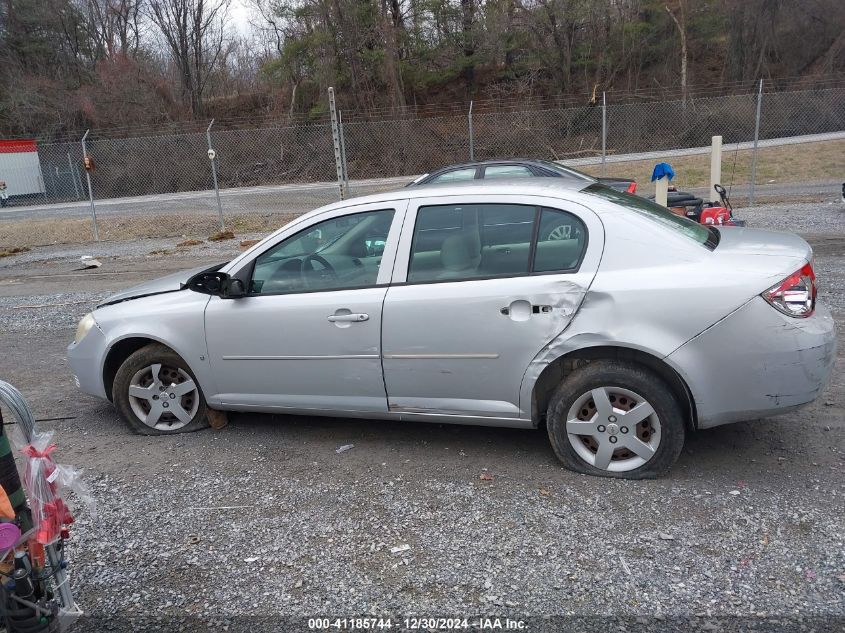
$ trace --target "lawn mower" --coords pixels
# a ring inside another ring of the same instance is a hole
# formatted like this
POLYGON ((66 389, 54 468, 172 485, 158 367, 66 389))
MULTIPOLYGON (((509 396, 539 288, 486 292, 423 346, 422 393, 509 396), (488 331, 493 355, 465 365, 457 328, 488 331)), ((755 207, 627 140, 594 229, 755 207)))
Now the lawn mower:
MULTIPOLYGON (((670 189, 667 196, 667 206, 674 213, 688 218, 700 224, 723 226, 745 226, 745 221, 733 217, 732 208, 727 192, 723 186, 717 183, 714 187, 720 198, 720 203, 706 202, 690 193, 670 189)), ((649 199, 655 199, 652 195, 649 199)))

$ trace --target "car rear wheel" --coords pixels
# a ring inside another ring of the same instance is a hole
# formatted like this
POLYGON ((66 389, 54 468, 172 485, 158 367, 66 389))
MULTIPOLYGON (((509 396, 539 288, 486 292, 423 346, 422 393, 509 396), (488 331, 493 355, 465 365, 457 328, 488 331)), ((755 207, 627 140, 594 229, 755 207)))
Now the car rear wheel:
POLYGON ((609 360, 592 361, 568 375, 552 398, 547 411, 547 430, 555 453, 567 468, 584 474, 633 479, 653 478, 666 472, 676 460, 682 449, 685 437, 685 427, 682 411, 670 388, 659 376, 635 364, 609 360))
POLYGON ((113 386, 113 401, 120 414, 137 433, 148 435, 163 435, 195 431, 208 426, 206 404, 200 387, 184 360, 172 350, 160 344, 151 344, 136 351, 126 359, 117 372, 113 386))

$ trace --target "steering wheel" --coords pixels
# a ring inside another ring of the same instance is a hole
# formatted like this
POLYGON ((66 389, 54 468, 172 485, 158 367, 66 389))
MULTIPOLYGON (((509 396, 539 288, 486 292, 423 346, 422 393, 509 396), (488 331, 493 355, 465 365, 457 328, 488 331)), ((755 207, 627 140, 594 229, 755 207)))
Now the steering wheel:
POLYGON ((304 284, 308 287, 314 287, 313 282, 316 278, 320 280, 338 281, 338 277, 336 272, 331 265, 325 258, 318 254, 314 253, 302 259, 300 273, 304 284), (322 270, 316 269, 312 263, 316 261, 322 266, 322 270))

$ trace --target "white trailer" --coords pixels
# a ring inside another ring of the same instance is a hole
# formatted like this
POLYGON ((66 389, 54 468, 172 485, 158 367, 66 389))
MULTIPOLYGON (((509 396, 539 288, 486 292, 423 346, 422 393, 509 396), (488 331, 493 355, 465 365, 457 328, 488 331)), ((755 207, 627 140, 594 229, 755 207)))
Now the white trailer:
POLYGON ((36 140, 0 140, 0 181, 6 181, 6 193, 11 197, 24 195, 45 194, 45 187, 36 140))

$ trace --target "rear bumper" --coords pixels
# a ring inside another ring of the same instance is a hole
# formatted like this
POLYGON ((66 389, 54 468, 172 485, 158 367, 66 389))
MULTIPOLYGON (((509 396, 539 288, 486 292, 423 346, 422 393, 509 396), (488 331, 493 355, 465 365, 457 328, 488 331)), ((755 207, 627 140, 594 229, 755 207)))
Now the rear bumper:
POLYGON ((667 359, 685 378, 695 400, 698 429, 783 413, 811 402, 819 396, 827 385, 836 356, 836 339, 833 319, 827 307, 818 304, 815 314, 807 319, 798 319, 781 314, 760 297, 756 298, 673 352, 667 359))

